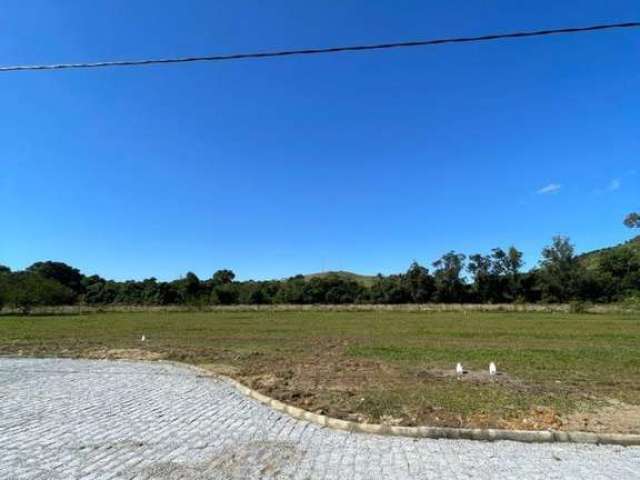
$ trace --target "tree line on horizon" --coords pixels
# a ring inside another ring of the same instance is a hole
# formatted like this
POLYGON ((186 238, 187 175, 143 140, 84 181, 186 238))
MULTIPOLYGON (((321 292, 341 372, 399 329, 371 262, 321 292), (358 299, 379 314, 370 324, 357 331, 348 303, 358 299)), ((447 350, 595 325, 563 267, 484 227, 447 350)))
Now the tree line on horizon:
POLYGON ((86 276, 77 269, 62 262, 47 261, 35 263, 23 271, 13 271, 5 266, 0 266, 0 307, 5 305, 28 313, 33 306, 74 305, 190 305, 194 306, 248 304, 338 304, 361 303, 388 304, 417 303, 550 303, 583 302, 609 303, 640 297, 640 249, 627 245, 598 252, 595 261, 586 262, 584 257, 577 256, 569 238, 558 236, 542 250, 540 263, 530 271, 523 272, 522 252, 513 247, 507 249, 495 248, 489 253, 466 255, 451 250, 434 262, 431 270, 414 261, 405 273, 376 276, 369 286, 343 275, 331 274, 309 278, 299 275, 283 280, 253 281, 236 281, 234 272, 226 269, 216 271, 211 278, 203 280, 191 272, 176 280, 165 282, 151 278, 140 281, 121 281, 107 280, 97 275, 86 276))

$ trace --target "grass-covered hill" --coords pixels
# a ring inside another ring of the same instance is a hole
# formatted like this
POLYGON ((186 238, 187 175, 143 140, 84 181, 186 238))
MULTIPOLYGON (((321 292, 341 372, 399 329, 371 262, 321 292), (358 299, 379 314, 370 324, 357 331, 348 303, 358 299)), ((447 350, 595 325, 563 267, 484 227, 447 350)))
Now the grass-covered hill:
POLYGON ((600 261, 604 255, 619 253, 632 253, 636 256, 640 256, 640 235, 639 235, 623 243, 614 246, 587 252, 578 257, 585 267, 591 270, 598 268, 600 261))
POLYGON ((313 278, 326 278, 332 276, 336 276, 342 279, 347 280, 352 280, 357 282, 365 286, 370 287, 374 282, 376 278, 375 276, 357 274, 352 272, 346 271, 328 271, 322 272, 308 274, 304 275, 305 280, 309 280, 313 278))

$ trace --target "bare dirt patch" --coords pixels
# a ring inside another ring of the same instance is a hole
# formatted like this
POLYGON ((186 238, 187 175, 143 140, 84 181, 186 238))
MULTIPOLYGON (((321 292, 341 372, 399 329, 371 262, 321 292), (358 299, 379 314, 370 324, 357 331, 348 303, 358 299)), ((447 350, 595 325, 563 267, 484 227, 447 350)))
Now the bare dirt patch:
POLYGON ((148 361, 159 360, 165 358, 165 355, 161 353, 149 351, 141 349, 99 349, 97 350, 90 350, 83 353, 82 357, 92 359, 99 359, 114 360, 118 359, 127 360, 143 360, 148 361))
MULTIPOLYGON (((565 426, 559 414, 554 408, 539 406, 531 409, 518 417, 510 419, 498 419, 494 422, 499 428, 515 430, 572 430, 565 426)), ((474 419, 474 423, 478 424, 482 424, 482 418, 478 417, 474 419)))
POLYGON ((432 378, 435 379, 455 379, 459 381, 477 383, 500 384, 506 385, 519 383, 514 380, 511 376, 503 372, 497 372, 494 376, 490 375, 488 371, 484 370, 464 370, 463 375, 458 375, 454 369, 430 368, 432 369, 423 369, 416 371, 416 377, 426 379, 432 378))
POLYGON ((239 368, 232 365, 227 364, 223 363, 205 363, 201 364, 196 365, 205 370, 210 371, 215 374, 229 377, 233 377, 237 375, 239 371, 239 368))
POLYGON ((374 384, 379 388, 392 388, 402 383, 405 374, 392 366, 375 360, 352 358, 344 355, 344 347, 342 343, 323 342, 319 341, 313 350, 300 355, 274 358, 257 355, 245 358, 236 379, 266 395, 310 411, 339 418, 361 421, 369 421, 369 416, 354 410, 353 403, 368 385, 374 384))
MULTIPOLYGON (((557 409, 548 405, 536 405, 499 412, 489 410, 473 411, 467 414, 454 413, 451 408, 432 400, 420 400, 413 392, 422 388, 438 390, 449 384, 453 396, 457 387, 470 388, 473 393, 477 387, 483 392, 502 392, 508 395, 537 395, 545 390, 542 386, 528 382, 502 371, 493 376, 486 370, 467 369, 463 375, 457 375, 454 368, 400 368, 397 364, 371 359, 350 357, 344 353, 349 342, 324 342, 319 340, 312 350, 302 355, 274 357, 258 355, 247 355, 239 368, 213 367, 212 370, 234 378, 266 395, 308 411, 356 422, 411 426, 429 425, 446 427, 491 428, 526 430, 573 430, 611 432, 640 432, 640 407, 625 404, 624 409, 618 404, 605 410, 565 416, 557 409), (404 395, 389 397, 388 392, 404 391, 404 395), (584 415, 588 416, 588 425, 583 424, 584 415), (413 384, 414 389, 406 387, 413 384)), ((467 402, 474 402, 472 393, 467 402)))
POLYGON ((393 363, 372 359, 353 357, 344 354, 349 342, 327 342, 319 339, 312 350, 301 355, 274 357, 257 355, 245 357, 236 375, 230 375, 246 385, 281 401, 315 413, 357 422, 410 426, 427 425, 449 427, 545 429, 558 427, 557 416, 544 411, 544 416, 534 409, 530 412, 521 412, 508 418, 515 423, 511 426, 502 416, 494 414, 456 414, 438 402, 421 399, 417 391, 432 388, 436 390, 443 385, 449 385, 454 389, 458 386, 465 385, 472 389, 479 386, 495 390, 526 392, 535 389, 503 372, 491 377, 488 371, 470 370, 458 378, 454 369, 430 368, 404 368, 393 363), (522 422, 516 426, 518 419, 522 422))
POLYGON ((620 433, 640 433, 640 405, 633 405, 611 399, 607 404, 599 408, 594 408, 576 412, 563 418, 563 429, 568 430, 578 430, 596 432, 605 432, 614 431, 620 433))
POLYGON ((337 418, 364 423, 378 423, 390 425, 415 426, 425 425, 447 427, 520 429, 527 430, 568 429, 555 409, 542 406, 536 406, 507 417, 490 412, 465 415, 456 414, 437 404, 424 403, 409 409, 411 391, 396 404, 385 397, 384 392, 393 390, 414 380, 417 388, 426 384, 436 387, 439 383, 485 385, 491 388, 512 391, 527 391, 536 389, 504 373, 493 376, 483 371, 468 371, 459 378, 453 369, 432 369, 409 372, 376 361, 346 359, 339 356, 322 356, 314 361, 304 361, 299 364, 277 363, 280 368, 273 368, 267 373, 267 365, 256 364, 250 369, 243 369, 236 379, 271 397, 306 410, 337 418), (378 398, 367 386, 374 384, 383 395, 378 398))

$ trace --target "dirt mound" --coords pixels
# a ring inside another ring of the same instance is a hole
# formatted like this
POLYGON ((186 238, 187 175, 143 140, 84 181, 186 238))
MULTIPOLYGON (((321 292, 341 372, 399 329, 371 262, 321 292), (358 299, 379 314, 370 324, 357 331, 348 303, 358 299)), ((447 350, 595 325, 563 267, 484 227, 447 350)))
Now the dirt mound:
POLYGON ((487 370, 464 370, 463 375, 458 375, 454 369, 445 369, 433 368, 416 371, 416 374, 419 378, 432 379, 457 378, 461 381, 465 381, 477 383, 516 383, 509 375, 504 372, 498 372, 492 377, 487 370))

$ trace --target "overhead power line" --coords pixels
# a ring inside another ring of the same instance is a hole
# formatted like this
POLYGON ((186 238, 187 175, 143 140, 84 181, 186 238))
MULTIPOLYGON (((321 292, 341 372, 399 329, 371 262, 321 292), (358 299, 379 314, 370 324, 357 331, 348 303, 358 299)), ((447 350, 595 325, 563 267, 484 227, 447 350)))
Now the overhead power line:
POLYGON ((465 37, 459 37, 375 44, 308 49, 272 51, 201 56, 131 60, 123 60, 77 63, 46 64, 38 65, 20 65, 0 67, 0 72, 40 70, 54 70, 92 68, 138 66, 213 61, 222 61, 308 55, 336 53, 354 51, 379 50, 401 48, 439 45, 457 43, 466 43, 541 36, 578 33, 614 29, 633 28, 640 27, 640 22, 625 22, 627 23, 606 24, 578 27, 514 32, 465 37))

